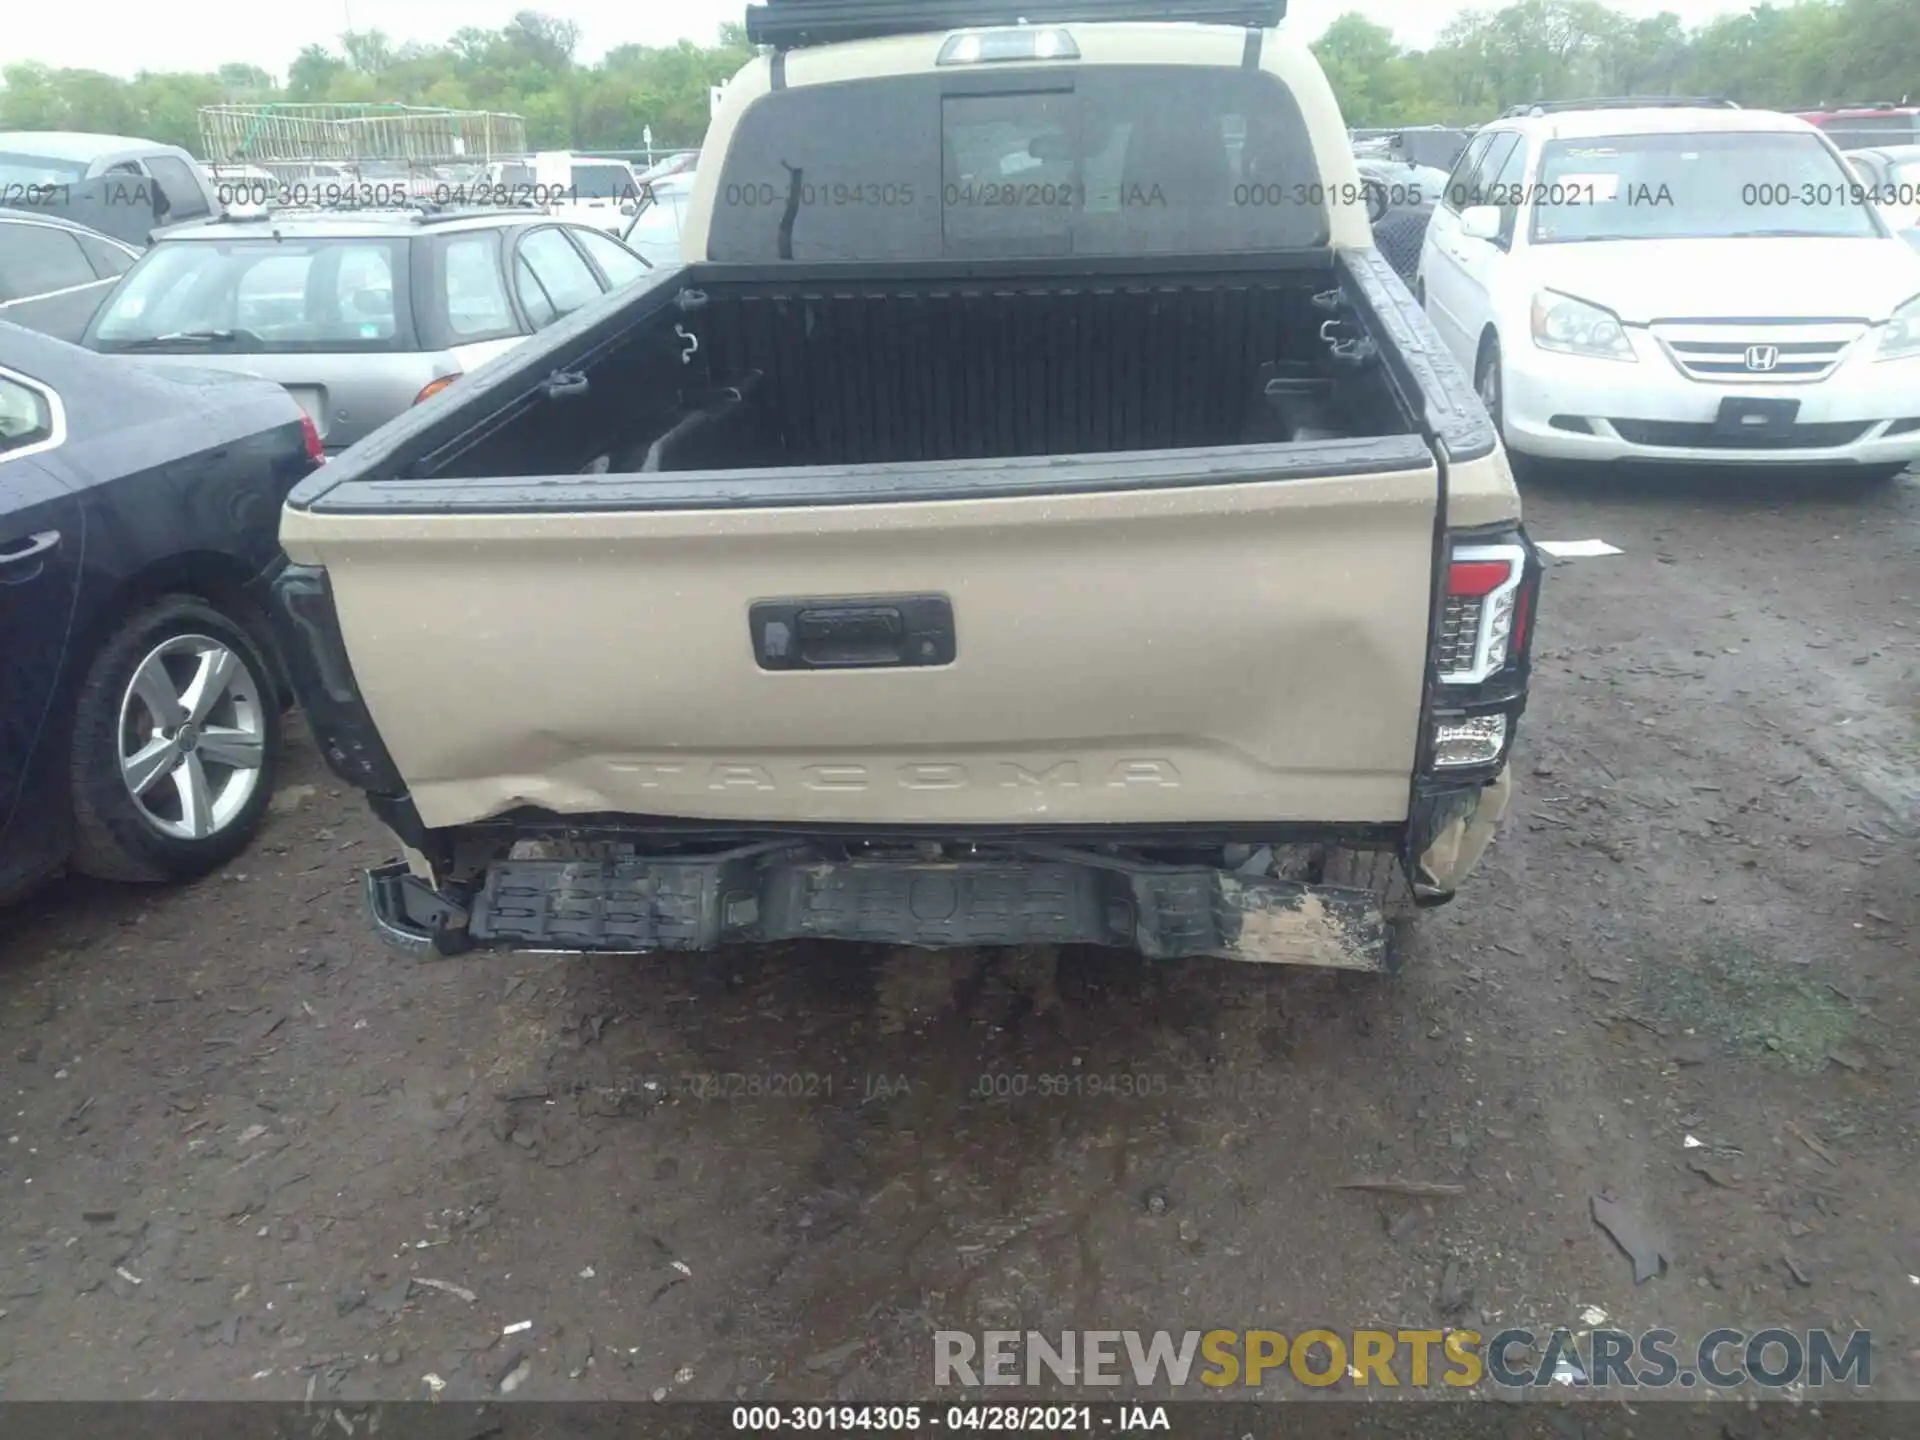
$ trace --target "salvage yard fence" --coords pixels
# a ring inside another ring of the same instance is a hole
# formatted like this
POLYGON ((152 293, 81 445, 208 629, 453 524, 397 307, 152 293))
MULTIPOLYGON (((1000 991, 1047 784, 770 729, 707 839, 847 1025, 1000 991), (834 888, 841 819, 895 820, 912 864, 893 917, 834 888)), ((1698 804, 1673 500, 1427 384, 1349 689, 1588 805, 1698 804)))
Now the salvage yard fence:
POLYGON ((205 158, 212 165, 312 162, 321 161, 353 163, 375 161, 414 165, 485 163, 500 157, 519 157, 527 154, 525 121, 519 114, 386 104, 233 104, 202 106, 198 115, 205 158))

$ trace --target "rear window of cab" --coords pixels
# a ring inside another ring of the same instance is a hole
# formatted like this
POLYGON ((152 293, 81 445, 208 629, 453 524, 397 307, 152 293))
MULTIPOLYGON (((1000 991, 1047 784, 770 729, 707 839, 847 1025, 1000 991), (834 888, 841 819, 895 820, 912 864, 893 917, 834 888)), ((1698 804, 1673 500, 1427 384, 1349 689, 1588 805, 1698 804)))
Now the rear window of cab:
POLYGON ((740 119, 719 176, 707 246, 713 261, 852 261, 1241 252, 1325 246, 1329 236, 1328 206, 1307 128, 1293 93, 1272 74, 1243 67, 1151 65, 918 74, 777 90, 755 101, 740 119))

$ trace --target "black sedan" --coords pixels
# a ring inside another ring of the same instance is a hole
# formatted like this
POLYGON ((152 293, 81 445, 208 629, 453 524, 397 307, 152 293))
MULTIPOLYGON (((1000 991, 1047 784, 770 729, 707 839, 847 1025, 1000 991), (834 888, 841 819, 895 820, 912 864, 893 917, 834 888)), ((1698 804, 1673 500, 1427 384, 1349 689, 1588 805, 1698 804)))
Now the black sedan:
POLYGON ((109 359, 0 322, 0 900, 67 866, 101 878, 141 881, 184 879, 222 863, 245 846, 269 802, 281 742, 282 680, 258 599, 280 564, 277 522, 286 492, 319 462, 320 442, 297 403, 277 384, 248 377, 109 359))
POLYGON ((138 259, 140 251, 128 243, 48 213, 0 206, 0 319, 78 343, 98 307, 117 280, 138 259))

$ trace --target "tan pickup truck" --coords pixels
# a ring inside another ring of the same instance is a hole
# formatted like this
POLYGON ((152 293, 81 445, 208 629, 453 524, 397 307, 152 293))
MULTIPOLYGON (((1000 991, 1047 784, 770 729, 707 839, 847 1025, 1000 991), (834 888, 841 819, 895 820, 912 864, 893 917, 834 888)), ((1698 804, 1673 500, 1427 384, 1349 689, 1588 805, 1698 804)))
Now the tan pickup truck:
MULTIPOLYGON (((424 949, 649 952, 811 937, 929 947, 1085 943, 1177 956, 1390 970, 1400 921, 1453 895, 1503 812, 1540 571, 1507 464, 1471 387, 1369 238, 1364 191, 1328 81, 1270 0, 792 0, 749 9, 750 35, 765 48, 726 89, 700 159, 679 266, 589 302, 331 461, 289 499, 276 618, 309 720, 334 771, 365 792, 407 856, 367 876, 373 922, 390 940, 424 949)), ((529 240, 501 271, 514 305, 565 312, 564 299, 529 240)))

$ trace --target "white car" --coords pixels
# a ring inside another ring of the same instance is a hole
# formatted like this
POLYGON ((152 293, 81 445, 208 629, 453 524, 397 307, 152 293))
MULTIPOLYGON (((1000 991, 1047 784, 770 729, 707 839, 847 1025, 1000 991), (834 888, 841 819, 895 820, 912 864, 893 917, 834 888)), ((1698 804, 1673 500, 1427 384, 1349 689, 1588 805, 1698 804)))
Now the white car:
POLYGON ((682 236, 695 178, 694 171, 684 171, 647 183, 647 190, 635 214, 620 238, 653 267, 673 267, 683 263, 682 236))
POLYGON ((1441 337, 1470 371, 1518 469, 1537 458, 1856 467, 1856 479, 1889 478, 1920 457, 1920 256, 1889 229, 1832 143, 1797 117, 1698 103, 1665 107, 1539 108, 1480 130, 1456 167, 1424 239, 1415 290, 1441 337))
POLYGON ((544 152, 533 157, 536 186, 547 213, 567 222, 593 226, 617 235, 624 230, 637 208, 642 191, 632 165, 622 160, 581 156, 565 152, 544 152))

